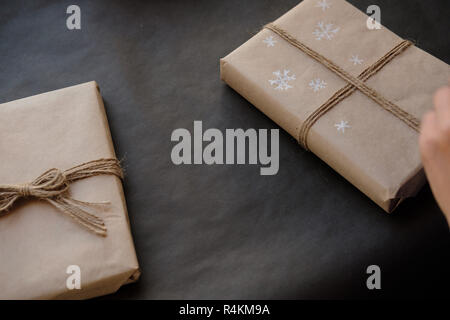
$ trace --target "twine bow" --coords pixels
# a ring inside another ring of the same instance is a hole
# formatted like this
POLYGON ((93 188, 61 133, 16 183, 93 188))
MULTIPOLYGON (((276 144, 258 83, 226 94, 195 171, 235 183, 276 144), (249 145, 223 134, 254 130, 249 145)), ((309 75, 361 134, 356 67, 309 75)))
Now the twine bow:
POLYGON ((80 165, 64 171, 54 168, 47 171, 30 183, 19 185, 0 185, 0 216, 6 214, 16 201, 22 198, 33 198, 47 201, 59 210, 72 218, 78 223, 92 232, 102 236, 106 236, 107 232, 103 219, 93 214, 86 211, 85 208, 103 204, 106 202, 98 203, 85 202, 73 199, 68 195, 69 187, 72 182, 90 177, 101 175, 114 175, 122 179, 123 177, 123 172, 118 159, 100 159, 84 163, 80 165))

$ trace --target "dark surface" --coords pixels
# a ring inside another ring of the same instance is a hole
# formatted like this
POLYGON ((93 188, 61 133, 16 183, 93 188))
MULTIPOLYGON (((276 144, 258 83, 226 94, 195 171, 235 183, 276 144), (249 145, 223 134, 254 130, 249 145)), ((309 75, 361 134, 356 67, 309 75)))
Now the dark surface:
MULTIPOLYGON (((388 215, 316 157, 302 150, 287 133, 280 131, 280 172, 275 176, 260 176, 257 165, 176 166, 171 163, 171 132, 178 127, 192 130, 193 120, 203 120, 203 128, 278 128, 275 124, 219 80, 219 59, 238 47, 263 25, 274 20, 296 4, 298 0, 230 1, 164 1, 7 1, 0 1, 0 103, 96 79, 101 87, 118 156, 125 157, 126 175, 125 188, 133 234, 143 274, 138 283, 124 287, 110 298, 325 298, 366 297, 442 297, 449 283, 450 257, 449 229, 427 186, 416 198, 407 201, 392 215, 388 215), (382 290, 375 292, 366 290, 366 267, 371 264, 379 264, 382 272, 382 290), (66 27, 66 7, 75 3, 80 5, 82 13, 82 31, 69 31, 66 27)), ((364 11, 371 4, 378 4, 382 10, 382 23, 402 37, 417 40, 418 46, 448 63, 450 59, 449 30, 449 1, 423 1, 355 0, 350 2, 364 11)))

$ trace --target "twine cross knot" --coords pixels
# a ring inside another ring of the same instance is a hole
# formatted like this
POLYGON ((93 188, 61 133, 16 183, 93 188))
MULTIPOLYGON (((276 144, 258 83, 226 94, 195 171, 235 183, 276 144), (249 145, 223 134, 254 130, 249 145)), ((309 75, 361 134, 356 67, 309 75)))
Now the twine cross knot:
POLYGON ((353 76, 329 59, 323 56, 295 38, 285 30, 272 23, 270 23, 263 27, 275 33, 293 46, 297 48, 327 68, 345 81, 347 85, 339 90, 323 104, 317 109, 313 111, 300 126, 298 141, 306 150, 309 150, 307 138, 311 128, 317 121, 321 117, 340 102, 357 90, 364 94, 407 125, 416 131, 420 133, 420 122, 417 118, 393 103, 384 97, 379 93, 365 84, 366 81, 380 70, 388 63, 403 52, 408 48, 413 45, 410 41, 405 40, 401 42, 372 65, 364 70, 357 78, 353 76))

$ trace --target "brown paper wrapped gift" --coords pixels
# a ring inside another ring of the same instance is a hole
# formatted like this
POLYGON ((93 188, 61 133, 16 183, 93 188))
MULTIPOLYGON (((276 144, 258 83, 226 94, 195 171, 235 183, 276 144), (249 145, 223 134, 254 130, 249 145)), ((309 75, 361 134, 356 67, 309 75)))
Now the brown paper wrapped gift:
POLYGON ((433 92, 448 81, 450 74, 448 65, 395 35, 384 27, 369 30, 366 15, 343 0, 305 0, 273 23, 268 25, 244 44, 221 60, 221 76, 224 81, 294 137, 301 145, 315 154, 363 192, 386 211, 391 213, 404 198, 414 196, 425 182, 417 141, 421 117, 432 105, 433 92))
MULTIPOLYGON (((92 208, 103 221, 107 230, 106 236, 101 236, 85 228, 65 213, 45 201, 30 198, 17 201, 6 215, 0 216, 0 299, 44 299, 89 298, 114 292, 124 284, 137 280, 139 276, 139 269, 129 225, 125 200, 120 179, 113 175, 98 175, 71 183, 69 191, 72 199, 95 203, 107 201, 107 205, 92 208), (71 265, 79 266, 81 289, 68 289, 66 283, 71 274, 66 273, 71 265)), ((13 185, 32 181, 51 168, 65 170, 98 159, 114 159, 115 155, 102 99, 96 82, 87 83, 18 100, 0 105, 0 185, 13 185)))

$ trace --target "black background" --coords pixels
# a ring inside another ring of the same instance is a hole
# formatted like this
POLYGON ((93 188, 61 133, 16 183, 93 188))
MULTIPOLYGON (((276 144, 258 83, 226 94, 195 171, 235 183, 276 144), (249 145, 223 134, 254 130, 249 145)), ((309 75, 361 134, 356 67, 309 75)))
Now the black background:
MULTIPOLYGON (((393 215, 388 215, 315 156, 302 150, 293 138, 280 129, 280 172, 275 176, 259 176, 259 167, 246 165, 176 166, 171 162, 171 132, 178 128, 192 129, 194 120, 203 120, 203 128, 278 128, 275 124, 219 80, 219 59, 235 49, 259 30, 261 26, 275 19, 297 4, 298 0, 224 1, 0 1, 0 103, 93 80, 100 84, 118 156, 125 159, 126 173, 125 188, 132 230, 143 274, 139 282, 122 288, 109 298, 184 299, 218 299, 372 298, 444 297, 450 278, 449 229, 427 186, 416 198, 405 201, 393 215), (366 266, 378 264, 382 272, 382 291, 369 291, 366 287, 366 266), (74 3, 81 7, 81 31, 69 31, 66 27, 66 7, 74 3)), ((449 1, 354 0, 350 2, 363 11, 372 3, 381 6, 382 23, 403 38, 414 39, 419 47, 449 63, 449 1)))

